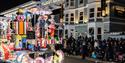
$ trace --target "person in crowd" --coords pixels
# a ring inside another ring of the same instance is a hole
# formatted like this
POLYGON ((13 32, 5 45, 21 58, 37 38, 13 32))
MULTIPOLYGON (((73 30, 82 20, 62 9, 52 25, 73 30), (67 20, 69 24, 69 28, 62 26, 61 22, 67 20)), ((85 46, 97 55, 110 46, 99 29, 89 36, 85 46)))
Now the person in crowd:
POLYGON ((92 44, 89 42, 87 46, 88 54, 88 56, 91 56, 91 52, 92 53, 95 52, 93 53, 97 52, 92 49, 92 44))
POLYGON ((82 44, 81 53, 82 59, 86 59, 85 58, 87 55, 87 45, 86 47, 85 43, 82 44))
POLYGON ((71 35, 68 39, 67 42, 67 51, 68 55, 74 54, 72 53, 74 52, 73 49, 74 51, 73 44, 75 41, 75 40, 72 34, 71 35))
POLYGON ((98 48, 99 46, 99 44, 97 40, 95 40, 94 44, 94 48, 98 48))
POLYGON ((113 51, 115 52, 114 57, 114 61, 117 61, 117 56, 118 52, 117 41, 115 41, 113 47, 113 51))
POLYGON ((63 39, 63 52, 66 53, 67 45, 67 38, 65 39, 63 39))

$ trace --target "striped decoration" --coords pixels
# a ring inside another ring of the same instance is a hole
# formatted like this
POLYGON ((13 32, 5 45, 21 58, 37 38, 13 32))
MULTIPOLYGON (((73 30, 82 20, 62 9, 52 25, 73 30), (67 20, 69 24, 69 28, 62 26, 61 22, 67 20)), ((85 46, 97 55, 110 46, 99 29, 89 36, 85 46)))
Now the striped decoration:
POLYGON ((8 60, 10 55, 10 51, 8 47, 4 44, 2 43, 0 46, 0 51, 3 58, 3 60, 8 60))

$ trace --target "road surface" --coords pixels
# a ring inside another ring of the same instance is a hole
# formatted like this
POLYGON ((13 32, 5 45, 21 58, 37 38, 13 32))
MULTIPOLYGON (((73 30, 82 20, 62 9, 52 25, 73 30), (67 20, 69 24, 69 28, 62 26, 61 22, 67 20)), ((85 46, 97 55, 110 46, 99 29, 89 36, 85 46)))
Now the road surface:
POLYGON ((65 56, 64 61, 63 63, 95 63, 87 60, 84 60, 80 58, 77 57, 65 56))

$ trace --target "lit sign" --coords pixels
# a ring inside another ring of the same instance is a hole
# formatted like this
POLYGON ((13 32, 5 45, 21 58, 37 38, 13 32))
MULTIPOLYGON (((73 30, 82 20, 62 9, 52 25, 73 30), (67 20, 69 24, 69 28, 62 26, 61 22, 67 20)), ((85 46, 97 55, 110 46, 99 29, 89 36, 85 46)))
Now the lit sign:
POLYGON ((124 12, 125 14, 125 7, 121 6, 114 6, 114 14, 119 17, 125 17, 124 12))
POLYGON ((115 10, 123 11, 124 12, 125 11, 125 7, 119 6, 115 6, 115 10))

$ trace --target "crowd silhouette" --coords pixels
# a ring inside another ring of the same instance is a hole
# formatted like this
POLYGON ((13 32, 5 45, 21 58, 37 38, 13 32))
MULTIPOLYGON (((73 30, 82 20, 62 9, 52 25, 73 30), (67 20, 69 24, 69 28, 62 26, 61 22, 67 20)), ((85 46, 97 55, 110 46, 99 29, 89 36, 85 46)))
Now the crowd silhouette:
POLYGON ((120 39, 112 38, 108 38, 107 40, 103 39, 105 40, 94 40, 94 38, 91 38, 80 36, 78 38, 74 38, 73 36, 68 37, 70 38, 64 39, 63 43, 64 47, 63 51, 66 53, 68 54, 66 55, 81 55, 83 60, 84 59, 86 58, 84 57, 90 57, 96 59, 107 61, 123 62, 125 62, 124 57, 125 59, 125 49, 124 51, 125 47, 125 39, 121 38, 120 39))

